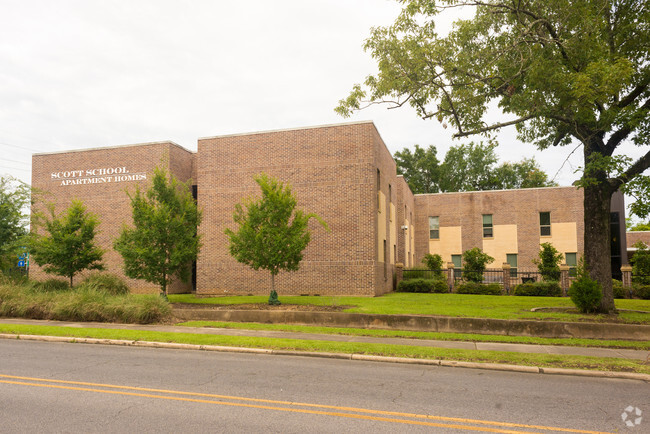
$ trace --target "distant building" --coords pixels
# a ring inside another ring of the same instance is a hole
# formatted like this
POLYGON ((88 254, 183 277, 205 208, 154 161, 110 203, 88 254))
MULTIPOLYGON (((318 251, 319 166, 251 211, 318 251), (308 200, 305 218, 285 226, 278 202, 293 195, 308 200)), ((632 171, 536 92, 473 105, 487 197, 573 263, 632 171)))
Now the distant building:
MULTIPOLYGON (((312 241, 306 250, 299 272, 280 272, 275 281, 280 294, 379 295, 392 290, 396 262, 409 267, 418 266, 425 253, 440 253, 445 261, 459 263, 459 254, 471 247, 480 247, 496 259, 495 267, 506 261, 516 267, 530 267, 541 242, 551 242, 564 254, 567 262, 575 262, 582 254, 582 192, 574 187, 565 187, 519 190, 413 195, 403 177, 397 175, 395 163, 372 121, 203 138, 198 140, 198 152, 191 152, 171 142, 151 143, 33 155, 32 186, 48 193, 45 200, 54 203, 58 212, 64 210, 73 198, 80 199, 101 221, 98 243, 106 250, 105 262, 109 271, 122 276, 122 259, 111 247, 123 224, 131 224, 131 207, 126 191, 134 191, 136 185, 146 189, 155 166, 165 167, 182 181, 193 180, 193 192, 203 213, 203 221, 198 230, 204 245, 193 269, 192 283, 175 283, 169 292, 195 292, 207 295, 246 294, 267 294, 270 287, 269 272, 256 271, 236 262, 229 254, 225 228, 236 228, 232 218, 235 205, 246 198, 260 195, 252 176, 264 172, 292 186, 300 208, 319 214, 328 224, 332 232, 327 233, 313 221, 312 241)), ((612 203, 613 263, 619 269, 625 250, 623 197, 617 195, 612 203)), ((153 292, 158 288, 146 282, 133 280, 128 282, 135 292, 153 292)), ((36 277, 44 277, 44 272, 32 264, 31 274, 36 277)))

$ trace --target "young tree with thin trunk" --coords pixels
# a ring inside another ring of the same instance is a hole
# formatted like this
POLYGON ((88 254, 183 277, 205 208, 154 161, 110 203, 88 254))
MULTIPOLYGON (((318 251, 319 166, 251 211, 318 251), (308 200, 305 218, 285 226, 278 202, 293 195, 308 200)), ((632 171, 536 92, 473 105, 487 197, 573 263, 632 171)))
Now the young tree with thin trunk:
POLYGON ((329 232, 328 226, 320 217, 313 213, 306 213, 296 208, 297 200, 289 186, 263 173, 254 178, 263 193, 259 200, 249 200, 235 206, 233 218, 238 227, 236 231, 226 228, 225 233, 229 239, 229 252, 238 262, 248 265, 255 270, 264 269, 271 273, 271 292, 275 291, 275 277, 281 270, 292 271, 298 270, 302 259, 304 250, 310 242, 311 234, 308 225, 309 219, 314 218, 329 232))
POLYGON ((176 278, 186 281, 190 278, 192 260, 196 260, 201 244, 197 229, 201 219, 201 214, 192 195, 190 183, 179 182, 173 175, 168 175, 164 169, 156 168, 150 188, 144 193, 137 186, 134 195, 129 194, 132 207, 133 227, 124 226, 120 236, 114 243, 114 247, 123 257, 125 274, 131 278, 142 279, 160 286, 162 296, 167 298, 167 288, 176 278))
POLYGON ((84 270, 103 270, 102 258, 104 251, 95 244, 95 238, 99 221, 96 215, 87 212, 82 202, 78 200, 73 200, 69 208, 59 216, 55 215, 54 205, 49 206, 50 217, 38 216, 42 221, 47 234, 41 235, 32 232, 31 253, 32 259, 48 273, 68 277, 72 288, 73 284, 73 276, 84 270))
POLYGON ((590 276, 603 286, 603 296, 599 310, 606 313, 614 309, 610 255, 610 201, 614 192, 621 190, 638 198, 630 210, 643 219, 650 211, 650 177, 646 171, 650 166, 650 5, 649 0, 565 0, 549 1, 527 0, 399 0, 405 6, 393 26, 373 28, 365 47, 378 62, 379 73, 366 79, 365 88, 356 84, 348 98, 340 101, 337 111, 344 116, 369 104, 385 103, 394 106, 411 105, 422 118, 448 123, 456 130, 455 138, 479 134, 488 135, 504 127, 516 126, 519 139, 556 152, 558 146, 576 145, 583 150, 584 171, 580 184, 584 191, 584 257, 590 276), (457 21, 448 35, 438 35, 435 22, 439 14, 458 7, 469 8, 475 13, 472 18, 457 21), (635 161, 620 151, 625 142, 643 148, 642 156, 635 161), (487 116, 488 109, 498 105, 504 117, 496 121, 487 116))
POLYGON ((17 258, 16 254, 22 246, 26 244, 25 238, 27 231, 28 218, 25 214, 24 210, 30 204, 30 188, 25 184, 10 177, 0 177, 0 270, 5 270, 6 268, 15 267, 17 258))

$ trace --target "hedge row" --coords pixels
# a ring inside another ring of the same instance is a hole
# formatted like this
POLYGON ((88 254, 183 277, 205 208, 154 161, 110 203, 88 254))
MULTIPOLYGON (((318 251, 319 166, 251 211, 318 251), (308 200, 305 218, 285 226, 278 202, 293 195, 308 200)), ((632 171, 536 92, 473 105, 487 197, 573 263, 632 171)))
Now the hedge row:
POLYGON ((424 293, 445 293, 450 292, 446 281, 439 279, 425 279, 419 278, 417 279, 412 279, 401 281, 398 285, 397 292, 424 293))
POLYGON ((535 282, 516 285, 513 292, 515 296, 539 296, 558 297, 562 296, 562 290, 558 282, 549 281, 551 282, 535 282))

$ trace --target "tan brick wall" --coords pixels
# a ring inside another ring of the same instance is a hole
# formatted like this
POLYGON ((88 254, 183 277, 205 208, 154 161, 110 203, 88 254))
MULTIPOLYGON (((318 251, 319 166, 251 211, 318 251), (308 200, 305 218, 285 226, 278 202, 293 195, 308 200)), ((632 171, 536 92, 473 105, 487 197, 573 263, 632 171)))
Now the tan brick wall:
MULTIPOLYGON (((56 203, 56 214, 65 210, 73 199, 81 199, 89 212, 95 213, 100 221, 97 244, 105 249, 104 262, 108 272, 124 277, 122 257, 112 248, 113 240, 118 237, 123 223, 131 224, 131 206, 126 191, 133 192, 138 184, 142 189, 148 188, 154 168, 159 165, 170 168, 171 173, 184 182, 191 177, 193 154, 177 145, 170 142, 155 143, 47 154, 35 154, 32 159, 32 186, 36 189, 42 191, 42 200, 34 205, 33 210, 43 210, 45 203, 56 203), (108 180, 109 175, 89 176, 86 170, 113 168, 124 167, 129 172, 118 176, 145 174, 147 179, 138 181, 126 180, 115 182, 113 178, 108 180), (75 182, 81 179, 104 178, 109 182, 63 185, 64 180, 53 178, 51 173, 70 172, 80 170, 84 173, 68 173, 75 182)), ((133 292, 158 292, 157 287, 142 280, 126 279, 133 292)), ((38 280, 53 276, 47 275, 32 261, 30 265, 30 275, 38 280)), ((170 287, 170 292, 188 292, 192 285, 179 282, 170 287)), ((80 282, 82 275, 76 277, 76 282, 80 282)))
POLYGON ((397 262, 402 263, 406 268, 410 268, 419 265, 414 263, 415 251, 414 241, 415 237, 414 231, 415 205, 415 198, 403 176, 399 175, 396 180, 397 188, 397 215, 398 233, 397 231, 398 253, 397 262), (408 229, 401 229, 404 225, 408 229))
POLYGON ((644 243, 650 247, 650 231, 632 231, 626 233, 627 244, 627 248, 632 248, 634 244, 640 241, 644 243))
MULTIPOLYGON (((532 259, 538 257, 540 239, 539 212, 551 212, 551 223, 575 222, 575 238, 579 257, 583 251, 583 235, 584 231, 583 214, 583 191, 574 187, 552 187, 528 189, 493 191, 428 194, 415 195, 416 219, 416 262, 420 260, 429 251, 428 216, 439 216, 440 228, 452 226, 461 227, 462 235, 462 251, 475 247, 483 248, 482 214, 493 214, 493 226, 500 226, 515 225, 518 251, 505 253, 518 253, 518 268, 535 268, 532 259)), ((503 259, 498 257, 489 267, 500 267, 503 259)), ((444 257, 445 263, 451 259, 444 257)))
POLYGON ((196 168, 198 186, 198 201, 204 217, 199 233, 203 236, 203 247, 198 261, 197 294, 267 294, 270 289, 270 274, 266 271, 253 271, 247 266, 237 263, 229 254, 225 228, 237 229, 232 218, 235 205, 248 197, 260 197, 259 188, 252 177, 263 172, 291 185, 298 200, 298 207, 308 212, 315 212, 327 222, 332 232, 326 233, 314 219, 310 223, 312 238, 297 272, 280 272, 276 279, 276 288, 280 294, 311 294, 334 295, 343 294, 374 295, 385 290, 384 283, 379 290, 375 282, 377 273, 375 229, 376 199, 375 184, 376 162, 379 157, 377 147, 382 144, 373 123, 360 123, 199 139, 196 168))

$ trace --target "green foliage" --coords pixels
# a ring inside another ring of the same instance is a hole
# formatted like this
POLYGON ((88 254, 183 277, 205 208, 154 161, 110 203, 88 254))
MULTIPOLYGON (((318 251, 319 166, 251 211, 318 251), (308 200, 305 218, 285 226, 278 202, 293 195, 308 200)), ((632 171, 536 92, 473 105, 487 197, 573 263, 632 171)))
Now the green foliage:
POLYGON ((626 289, 623 285, 622 281, 616 279, 612 279, 613 295, 615 299, 622 299, 626 298, 626 289))
POLYGON ((436 147, 430 146, 425 150, 416 145, 413 153, 407 148, 395 153, 398 174, 403 174, 414 194, 427 193, 486 190, 542 187, 555 185, 539 167, 534 158, 525 159, 516 163, 506 163, 496 166, 497 158, 494 149, 496 145, 492 143, 486 145, 482 143, 472 144, 453 146, 448 150, 443 163, 439 163, 436 154, 436 147))
POLYGON ((435 193, 439 192, 439 162, 436 155, 437 153, 435 146, 431 145, 425 150, 416 144, 413 154, 408 148, 395 152, 394 157, 397 168, 397 173, 404 176, 411 190, 415 194, 430 193, 435 193))
POLYGON ((639 241, 632 246, 637 248, 630 262, 632 263, 632 276, 633 282, 641 284, 650 284, 650 249, 643 242, 639 241))
POLYGON ((30 202, 30 190, 28 186, 10 177, 0 177, 0 271, 5 272, 16 266, 17 258, 17 253, 22 245, 26 245, 24 238, 26 234, 27 218, 23 211, 30 202))
POLYGON ((476 247, 463 252, 462 257, 464 263, 463 272, 463 277, 470 282, 481 282, 483 279, 483 273, 486 269, 486 265, 493 262, 494 258, 484 253, 480 248, 476 247))
POLYGON ((156 168, 150 188, 144 193, 137 186, 134 195, 129 194, 132 208, 133 227, 124 226, 119 237, 114 243, 114 247, 123 257, 125 274, 131 278, 142 279, 160 286, 162 295, 166 297, 168 287, 176 278, 186 282, 190 278, 191 262, 196 260, 201 245, 200 238, 196 232, 201 220, 201 214, 191 193, 191 183, 181 183, 172 175, 168 175, 164 169, 156 168))
POLYGON ((428 269, 435 271, 436 276, 443 279, 443 270, 442 272, 443 260, 440 254, 430 254, 428 253, 423 256, 422 263, 425 264, 428 269))
POLYGON ((115 275, 107 273, 93 273, 83 280, 75 289, 78 290, 84 289, 89 290, 93 290, 99 292, 104 292, 110 295, 122 295, 130 293, 129 288, 123 279, 115 275))
POLYGON ((397 287, 397 292, 424 293, 445 293, 449 292, 447 284, 444 280, 436 279, 425 279, 420 278, 416 279, 406 280, 400 282, 397 287))
POLYGON ((42 217, 47 235, 40 235, 34 232, 31 247, 31 255, 34 261, 43 268, 45 272, 68 277, 70 281, 70 286, 73 286, 73 277, 78 273, 86 269, 95 270, 102 270, 105 266, 101 263, 104 251, 95 244, 95 238, 99 221, 95 215, 87 212, 82 202, 74 199, 68 209, 60 215, 56 216, 53 204, 49 206, 50 218, 42 217))
POLYGON ((43 281, 29 281, 28 288, 35 292, 58 292, 67 291, 71 289, 71 288, 68 282, 55 278, 50 278, 43 281))
POLYGON ((66 282, 59 280, 57 284, 47 283, 40 285, 40 289, 35 289, 38 285, 0 285, 0 316, 67 321, 91 321, 125 323, 151 323, 167 321, 171 318, 171 308, 168 302, 158 296, 146 295, 112 295, 103 290, 95 290, 81 285, 71 290, 66 282), (55 289, 58 284, 59 288, 55 289))
POLYGON ((550 243, 542 243, 540 252, 539 253, 539 259, 534 259, 533 262, 536 263, 544 281, 554 281, 556 282, 560 280, 560 269, 559 265, 563 259, 563 255, 550 243))
POLYGON ((580 273, 578 277, 571 285, 569 289, 569 296, 581 313, 594 313, 598 311, 602 297, 602 290, 600 284, 596 281, 590 278, 587 273, 580 273))
POLYGON ((633 293, 635 297, 645 300, 650 300, 650 285, 646 284, 635 284, 633 289, 633 293))
POLYGON ((460 284, 456 288, 456 293, 461 294, 493 295, 502 295, 502 289, 500 284, 497 283, 485 284, 471 281, 460 284))
POLYGON ((437 277, 439 274, 432 270, 427 267, 412 267, 414 268, 405 269, 403 273, 403 280, 418 279, 431 279, 437 277))
POLYGON ((558 282, 551 281, 526 283, 515 286, 514 291, 514 296, 535 296, 558 297, 562 296, 562 290, 558 282))
POLYGON ((271 273, 271 290, 275 291, 275 277, 280 270, 293 271, 298 270, 305 250, 312 237, 307 224, 313 217, 329 231, 327 224, 314 213, 306 213, 296 208, 297 201, 289 186, 263 173, 254 178, 263 193, 259 200, 248 200, 242 204, 236 204, 233 218, 238 227, 237 232, 228 228, 224 231, 229 240, 229 252, 239 262, 247 265, 255 270, 264 269, 271 273))
POLYGON ((626 218, 626 222, 627 230, 630 231, 650 231, 650 222, 640 222, 635 224, 629 219, 631 218, 626 218))

